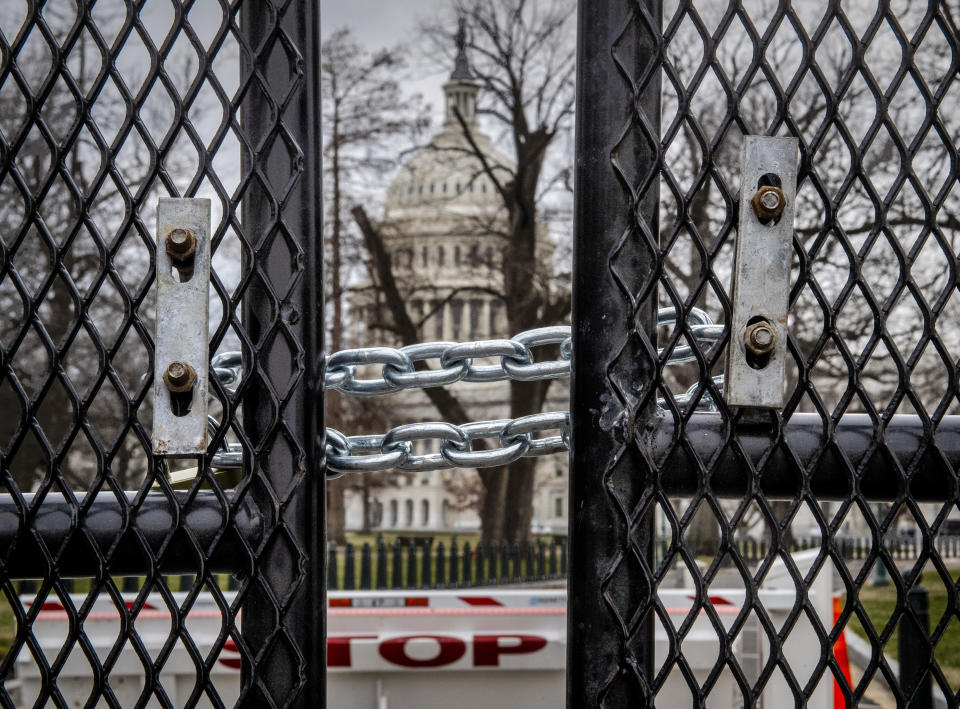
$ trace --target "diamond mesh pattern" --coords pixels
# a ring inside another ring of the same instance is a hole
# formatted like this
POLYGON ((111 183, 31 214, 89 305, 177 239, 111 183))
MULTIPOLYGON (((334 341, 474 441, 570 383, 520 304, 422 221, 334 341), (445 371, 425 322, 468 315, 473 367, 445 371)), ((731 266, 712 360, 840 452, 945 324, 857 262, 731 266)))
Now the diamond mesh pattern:
POLYGON ((836 682, 847 706, 859 705, 873 691, 905 703, 928 681, 902 683, 894 664, 899 626, 921 622, 906 598, 920 584, 947 600, 921 644, 934 695, 958 705, 954 663, 943 653, 958 621, 956 574, 939 549, 958 506, 956 436, 958 427, 956 275, 960 204, 959 38, 956 12, 943 3, 797 2, 610 2, 581 10, 581 97, 580 154, 606 158, 580 165, 578 206, 577 287, 592 292, 575 303, 574 500, 571 600, 571 661, 585 668, 584 677, 570 679, 571 697, 578 706, 635 706, 677 700, 695 705, 752 706, 774 701, 819 706, 836 682), (736 229, 740 145, 745 134, 797 135, 801 148, 788 348, 788 405, 756 422, 721 404, 719 414, 694 413, 699 397, 724 398, 712 377, 721 374, 729 338, 709 350, 696 345, 682 318, 657 333, 650 315, 653 307, 704 308, 723 323, 731 320, 730 278, 736 229), (871 655, 852 684, 831 649, 843 631, 864 636, 871 655), (688 610, 670 606, 663 598, 679 568, 697 590, 688 610), (872 539, 862 558, 851 560, 839 538, 852 528, 872 539), (705 640, 715 636, 716 663, 698 667, 684 649, 705 640), (880 568, 891 578, 887 615, 877 611, 875 579, 880 568), (698 362, 685 367, 666 366, 670 351, 693 344, 698 362), (815 589, 826 578, 841 601, 837 619, 815 589), (918 549, 904 561, 896 542, 911 529, 918 549), (794 553, 799 538, 813 534, 823 540, 813 553, 794 553), (718 588, 743 594, 732 613, 714 594, 718 588), (793 595, 786 609, 772 610, 776 588, 793 595), (598 637, 581 639, 573 634, 588 618, 598 637), (675 397, 693 385, 697 393, 689 404, 678 405, 675 397), (765 551, 759 563, 744 553, 748 542, 765 551), (590 329, 605 318, 604 333, 590 329))
POLYGON ((315 319, 318 234, 313 202, 318 190, 317 7, 294 2, 68 2, 4 4, 0 12, 0 384, 2 488, 0 492, 0 622, 11 639, 0 664, 2 706, 305 706, 318 694, 322 673, 322 554, 313 554, 323 530, 322 488, 306 473, 314 464, 316 353, 315 319), (174 490, 167 481, 165 463, 150 454, 156 206, 159 196, 209 197, 212 201, 211 350, 242 349, 247 373, 234 398, 214 382, 212 412, 222 422, 213 433, 210 454, 227 440, 242 444, 249 472, 232 484, 214 477, 208 456, 177 464, 200 469, 190 489, 174 490))

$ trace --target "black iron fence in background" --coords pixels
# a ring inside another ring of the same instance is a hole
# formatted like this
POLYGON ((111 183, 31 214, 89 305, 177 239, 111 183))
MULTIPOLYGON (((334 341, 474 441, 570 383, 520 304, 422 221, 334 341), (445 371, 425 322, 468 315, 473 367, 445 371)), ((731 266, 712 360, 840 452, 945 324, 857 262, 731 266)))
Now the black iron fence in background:
POLYGON ((329 542, 327 553, 327 590, 422 589, 464 588, 496 585, 542 583, 565 579, 568 571, 568 548, 566 540, 537 541, 521 543, 458 543, 455 539, 447 546, 443 542, 416 544, 387 543, 380 539, 373 543, 365 542, 358 546, 348 543, 342 546, 329 542))
MULTIPOLYGON (((566 539, 540 540, 522 543, 477 543, 453 541, 449 544, 429 541, 413 544, 377 540, 373 542, 337 544, 330 541, 327 546, 327 590, 425 589, 466 588, 515 584, 535 584, 565 581, 568 574, 568 543, 566 539)), ((838 536, 832 539, 840 557, 846 560, 866 560, 872 555, 872 538, 861 536, 838 536)), ((893 561, 916 561, 923 548, 922 542, 914 538, 900 537, 888 539, 884 544, 886 552, 893 561)), ((764 561, 770 553, 770 540, 747 537, 736 541, 734 545, 743 561, 754 564, 764 561)), ((941 559, 960 559, 960 535, 937 536, 935 544, 941 559)), ((190 590, 197 579, 191 575, 166 576, 163 584, 173 592, 190 590)), ((796 538, 788 545, 792 552, 820 549, 823 541, 818 537, 796 538)), ((142 589, 144 577, 117 577, 119 591, 135 594, 142 589)), ((235 575, 221 574, 213 577, 219 590, 234 591, 240 587, 240 581, 235 575)), ((71 593, 88 592, 90 582, 83 579, 64 579, 62 588, 71 593)), ((39 584, 31 579, 15 583, 18 593, 35 593, 39 584)), ((658 544, 661 555, 666 553, 667 543, 659 539, 658 544)))
MULTIPOLYGON (((339 545, 330 541, 327 546, 327 590, 422 589, 464 588, 511 584, 529 584, 565 580, 568 573, 568 544, 566 540, 538 541, 511 544, 504 542, 487 544, 466 542, 409 544, 379 541, 339 545)), ((833 538, 841 557, 848 560, 864 560, 870 556, 873 544, 869 537, 845 536, 833 538)), ((923 547, 920 541, 910 538, 894 538, 883 544, 891 560, 908 561, 917 559, 923 547)), ((768 540, 746 537, 734 543, 741 558, 748 563, 758 563, 767 558, 771 548, 768 540)), ((934 541, 942 559, 960 559, 960 536, 940 536, 934 541)), ((164 583, 171 591, 187 591, 196 583, 193 575, 166 576, 164 583)), ((818 537, 794 539, 789 546, 793 552, 820 549, 822 542, 818 537)), ((117 577, 118 590, 129 593, 140 592, 144 577, 117 577)), ((237 591, 241 582, 235 575, 215 574, 216 586, 222 590, 237 591)), ((90 584, 84 579, 64 579, 63 586, 69 593, 86 592, 90 584)), ((39 584, 31 579, 14 583, 18 593, 35 593, 39 584)), ((666 551, 666 542, 659 540, 661 555, 666 551)))

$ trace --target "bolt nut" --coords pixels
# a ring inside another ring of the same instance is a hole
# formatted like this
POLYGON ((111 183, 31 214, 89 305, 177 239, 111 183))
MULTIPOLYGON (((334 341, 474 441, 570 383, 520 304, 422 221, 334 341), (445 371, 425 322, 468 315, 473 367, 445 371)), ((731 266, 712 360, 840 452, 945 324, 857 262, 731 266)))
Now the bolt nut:
POLYGON ((786 205, 786 200, 781 189, 773 186, 762 186, 756 193, 752 199, 751 203, 756 216, 762 221, 770 221, 779 218, 783 211, 786 205))
POLYGON ((175 361, 169 364, 163 376, 163 379, 168 389, 172 393, 186 393, 192 390, 196 381, 196 374, 194 369, 187 363, 180 361, 175 361))
POLYGON ((776 332, 770 323, 766 321, 760 321, 747 327, 744 339, 746 349, 755 356, 762 356, 773 352, 776 346, 776 332))
POLYGON ((165 242, 166 251, 171 260, 179 264, 190 262, 196 254, 196 240, 193 234, 188 230, 180 228, 172 229, 167 235, 165 242))

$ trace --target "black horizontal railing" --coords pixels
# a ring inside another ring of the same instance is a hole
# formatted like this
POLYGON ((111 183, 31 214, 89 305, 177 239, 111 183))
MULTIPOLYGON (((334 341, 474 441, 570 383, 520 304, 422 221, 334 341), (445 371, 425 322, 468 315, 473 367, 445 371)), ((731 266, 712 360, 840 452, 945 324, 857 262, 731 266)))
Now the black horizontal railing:
POLYGON ((55 569, 59 578, 91 576, 90 569, 104 565, 114 576, 132 576, 148 573, 155 568, 167 574, 189 573, 203 566, 214 573, 242 572, 249 556, 245 549, 256 549, 262 534, 263 519, 249 499, 235 501, 230 493, 219 494, 202 490, 195 493, 148 493, 139 500, 130 492, 122 502, 112 495, 101 495, 88 503, 81 494, 73 501, 60 494, 49 494, 38 504, 33 495, 24 495, 20 501, 10 495, 0 495, 0 554, 6 575, 11 578, 37 579, 49 577, 55 569))
POLYGON ((844 414, 834 427, 827 426, 818 414, 798 413, 761 422, 726 421, 717 413, 696 413, 679 428, 671 417, 664 417, 646 441, 652 458, 662 467, 660 486, 669 495, 689 496, 696 493, 702 484, 701 461, 709 461, 710 489, 716 497, 740 498, 755 482, 766 499, 795 499, 806 487, 819 500, 844 500, 854 493, 865 501, 890 501, 906 493, 915 501, 941 501, 952 497, 960 464, 960 416, 944 416, 935 426, 914 415, 894 415, 884 424, 881 438, 877 422, 865 414, 844 414))

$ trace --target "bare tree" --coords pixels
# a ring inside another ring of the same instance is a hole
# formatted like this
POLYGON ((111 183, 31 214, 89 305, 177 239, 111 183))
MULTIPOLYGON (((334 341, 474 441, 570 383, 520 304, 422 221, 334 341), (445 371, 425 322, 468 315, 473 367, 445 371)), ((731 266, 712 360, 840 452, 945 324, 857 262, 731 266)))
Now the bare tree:
MULTIPOLYGON (((328 346, 334 352, 344 347, 345 294, 351 271, 360 261, 360 250, 357 237, 344 218, 348 205, 366 202, 371 194, 365 182, 396 164, 398 144, 415 139, 427 123, 425 109, 419 96, 405 94, 400 84, 409 71, 398 49, 368 52, 355 41, 349 30, 341 28, 321 43, 321 84, 323 105, 326 238, 327 303, 330 308, 328 346)), ((330 538, 343 542, 345 521, 344 492, 349 485, 360 484, 365 506, 370 493, 371 478, 352 481, 342 477, 328 484, 327 532, 330 538)), ((327 400, 327 418, 330 425, 353 431, 360 423, 373 424, 375 408, 355 400, 347 402, 334 395, 327 400)), ((369 523, 369 511, 365 510, 365 525, 369 523)))
MULTIPOLYGON (((124 210, 124 201, 99 179, 103 147, 90 132, 80 129, 82 115, 79 97, 58 81, 51 47, 34 33, 22 48, 18 61, 20 75, 32 91, 47 83, 51 87, 36 117, 30 115, 19 85, 10 78, 0 90, 0 122, 4 134, 11 137, 34 121, 17 153, 16 165, 0 184, 0 228, 6 252, 0 275, 0 307, 5 315, 0 326, 0 341, 9 374, 0 383, 0 407, 5 413, 0 428, 0 447, 19 489, 28 490, 58 467, 67 484, 81 489, 88 485, 98 466, 91 445, 104 450, 110 470, 121 485, 134 488, 146 469, 135 461, 140 443, 126 431, 126 411, 121 397, 134 390, 150 359, 146 348, 135 345, 136 336, 122 323, 133 307, 124 285, 145 275, 150 260, 146 249, 137 259, 132 237, 118 231, 124 210), (113 349, 126 353, 103 366, 91 366, 113 349), (111 249, 128 257, 109 264, 105 252, 111 249), (33 213, 26 205, 34 199, 40 207, 33 213), (80 418, 90 422, 81 433, 80 418)), ((71 51, 71 71, 80 91, 90 91, 100 67, 100 53, 85 32, 71 51)), ((96 112, 102 123, 119 123, 126 109, 119 97, 103 94, 96 99, 96 112)), ((56 8, 47 13, 52 41, 61 41, 73 23, 69 8, 56 8)), ((125 173, 139 172, 133 163, 146 159, 139 150, 130 150, 120 162, 125 173)))
MULTIPOLYGON (((553 156, 551 151, 571 129, 574 100, 575 55, 573 33, 573 3, 568 0, 535 3, 527 0, 458 0, 452 10, 463 20, 456 45, 462 62, 468 52, 473 63, 458 80, 480 87, 476 116, 500 133, 501 143, 508 148, 510 161, 500 161, 482 147, 474 116, 465 114, 465 105, 451 107, 464 139, 456 144, 435 144, 432 149, 458 154, 475 162, 475 175, 491 182, 502 206, 501 217, 486 225, 474 225, 497 237, 501 253, 487 265, 497 272, 490 282, 505 311, 509 330, 514 333, 545 325, 569 322, 569 290, 559 286, 552 263, 543 263, 545 242, 550 239, 540 219, 541 208, 549 213, 561 199, 556 195, 567 187, 570 172, 569 155, 553 156)), ((535 478, 535 460, 525 457, 507 467, 479 470, 484 491, 481 516, 484 539, 519 541, 529 538, 535 478)), ((381 226, 375 225, 361 207, 353 212, 363 232, 394 331, 405 345, 418 341, 419 327, 407 310, 401 265, 392 261, 381 226)), ((542 411, 551 381, 510 383, 509 412, 514 418, 542 411)), ((426 393, 443 418, 457 424, 467 420, 465 404, 446 389, 429 389, 426 393)), ((450 24, 431 21, 422 30, 433 54, 451 56, 450 24)))

